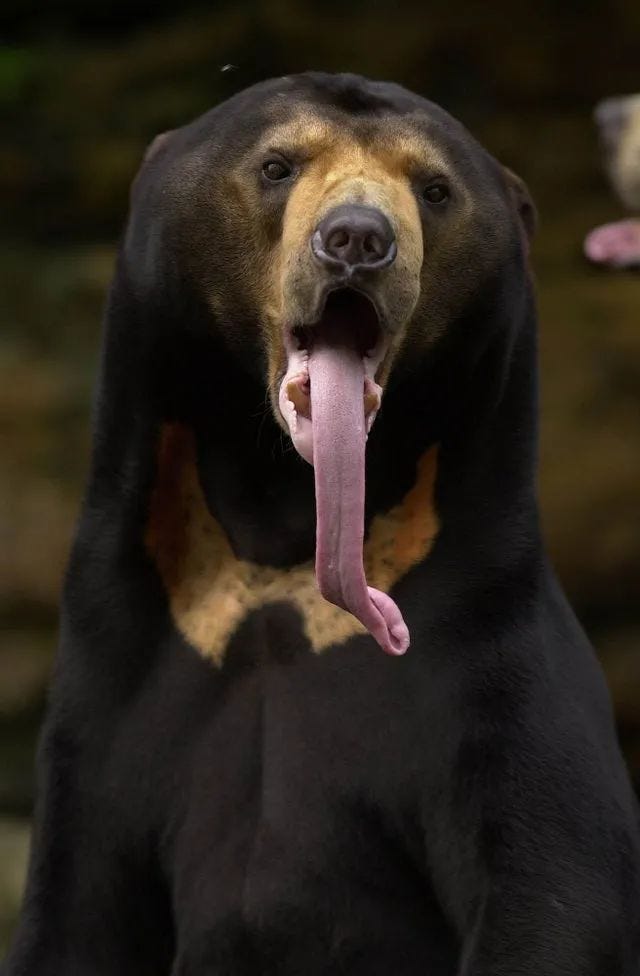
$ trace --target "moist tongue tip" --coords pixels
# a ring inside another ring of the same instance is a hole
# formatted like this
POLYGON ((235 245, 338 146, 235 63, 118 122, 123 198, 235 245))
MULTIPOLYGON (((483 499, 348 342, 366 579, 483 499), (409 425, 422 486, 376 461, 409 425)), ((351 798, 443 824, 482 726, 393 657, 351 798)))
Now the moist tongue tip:
POLYGON ((390 628, 390 633, 393 638, 392 653, 399 655, 404 654, 408 649, 410 645, 410 634, 406 625, 403 621, 401 626, 398 626, 390 628))
POLYGON ((389 595, 371 587, 367 587, 370 611, 360 618, 385 652, 393 656, 402 656, 407 650, 410 644, 410 634, 407 626, 397 605, 389 595))
POLYGON ((403 624, 402 632, 398 627, 389 629, 389 635, 388 639, 382 642, 378 641, 381 648, 390 656, 399 657, 404 655, 410 646, 410 635, 407 627, 403 624))
POLYGON ((384 652, 393 657, 404 656, 410 645, 410 632, 396 603, 387 594, 367 586, 364 576, 364 570, 360 566, 361 587, 360 591, 352 606, 349 600, 343 599, 341 592, 335 590, 333 580, 329 580, 325 567, 316 565, 316 576, 318 587, 325 600, 352 614, 365 628, 384 652))

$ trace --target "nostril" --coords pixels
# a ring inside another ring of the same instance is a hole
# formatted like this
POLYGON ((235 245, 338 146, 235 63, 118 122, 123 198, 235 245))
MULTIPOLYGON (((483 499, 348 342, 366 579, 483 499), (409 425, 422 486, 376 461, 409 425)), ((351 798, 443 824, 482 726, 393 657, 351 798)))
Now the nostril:
POLYGON ((373 233, 365 236, 363 243, 363 249, 366 254, 379 258, 383 256, 386 250, 382 245, 381 240, 373 233))
POLYGON ((337 230, 331 237, 328 243, 330 246, 339 248, 347 245, 349 241, 349 234, 344 230, 337 230))

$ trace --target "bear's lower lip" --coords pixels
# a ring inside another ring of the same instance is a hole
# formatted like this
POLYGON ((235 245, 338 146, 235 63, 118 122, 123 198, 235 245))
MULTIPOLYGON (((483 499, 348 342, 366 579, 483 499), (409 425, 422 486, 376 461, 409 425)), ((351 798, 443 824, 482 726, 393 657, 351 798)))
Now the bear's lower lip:
MULTIPOLYGON (((295 409, 298 418, 312 419, 311 408, 311 382, 307 367, 287 381, 283 388, 286 399, 295 409)), ((367 375, 365 365, 365 376, 363 390, 364 417, 368 420, 379 409, 381 397, 381 388, 367 375)), ((371 418, 371 423, 368 423, 367 432, 369 432, 373 418, 371 418)))

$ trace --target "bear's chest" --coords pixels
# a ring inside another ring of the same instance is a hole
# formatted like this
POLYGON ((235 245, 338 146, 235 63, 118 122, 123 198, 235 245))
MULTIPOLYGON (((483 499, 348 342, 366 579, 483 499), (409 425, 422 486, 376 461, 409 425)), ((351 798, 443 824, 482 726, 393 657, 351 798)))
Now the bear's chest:
POLYGON ((216 713, 193 745, 181 803, 183 813, 173 836, 169 874, 176 921, 178 973, 268 974, 335 973, 454 974, 454 943, 436 899, 424 861, 424 845, 419 809, 430 778, 431 750, 405 689, 386 676, 386 668, 363 671, 364 656, 341 649, 341 667, 332 668, 330 655, 309 655, 305 660, 247 672, 232 679, 216 713))

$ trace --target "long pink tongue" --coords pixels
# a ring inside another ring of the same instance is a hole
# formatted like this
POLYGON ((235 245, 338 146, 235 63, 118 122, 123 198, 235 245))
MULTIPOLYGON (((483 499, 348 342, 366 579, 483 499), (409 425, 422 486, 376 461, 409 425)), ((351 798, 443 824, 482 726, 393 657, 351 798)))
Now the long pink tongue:
POLYGON ((352 613, 367 629, 387 653, 401 656, 409 646, 409 632, 398 608, 390 596, 366 585, 363 563, 366 434, 363 397, 365 374, 362 358, 355 349, 344 345, 327 345, 320 340, 316 342, 309 360, 309 367, 317 518, 316 541, 316 572, 319 588, 326 599, 352 613))

